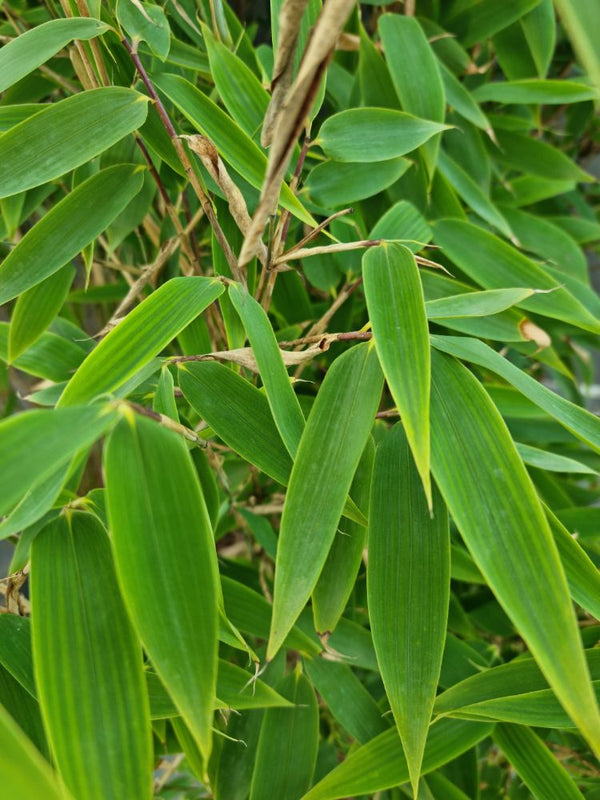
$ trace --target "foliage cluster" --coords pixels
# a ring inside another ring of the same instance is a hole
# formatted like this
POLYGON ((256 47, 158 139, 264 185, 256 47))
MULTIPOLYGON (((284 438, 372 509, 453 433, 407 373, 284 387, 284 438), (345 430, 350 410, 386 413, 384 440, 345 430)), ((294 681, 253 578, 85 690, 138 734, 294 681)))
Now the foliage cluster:
POLYGON ((600 420, 586 405, 600 329, 600 305, 587 265, 600 239, 594 160, 599 148, 600 10, 595 0, 408 0, 385 7, 376 0, 271 0, 270 26, 217 0, 148 3, 137 0, 7 0, 0 4, 0 355, 4 407, 0 430, 0 537, 13 545, 0 618, 0 786, 10 799, 130 800, 213 797, 217 800, 329 800, 343 798, 458 800, 599 798, 600 562, 599 508, 600 420))

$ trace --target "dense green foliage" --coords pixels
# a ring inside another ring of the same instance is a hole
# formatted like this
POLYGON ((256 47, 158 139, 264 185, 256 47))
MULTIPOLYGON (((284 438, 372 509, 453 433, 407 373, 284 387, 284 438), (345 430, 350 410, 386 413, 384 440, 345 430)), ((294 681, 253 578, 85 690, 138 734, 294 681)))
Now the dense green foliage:
POLYGON ((385 6, 377 0, 272 0, 271 8, 233 9, 221 0, 146 3, 138 0, 6 0, 0 6, 0 371, 3 411, 0 427, 0 537, 11 551, 0 618, 0 792, 8 798, 284 800, 351 798, 461 800, 600 798, 600 622, 600 420, 590 405, 600 330, 600 302, 589 277, 599 238, 600 8, 595 0, 411 0, 385 6))

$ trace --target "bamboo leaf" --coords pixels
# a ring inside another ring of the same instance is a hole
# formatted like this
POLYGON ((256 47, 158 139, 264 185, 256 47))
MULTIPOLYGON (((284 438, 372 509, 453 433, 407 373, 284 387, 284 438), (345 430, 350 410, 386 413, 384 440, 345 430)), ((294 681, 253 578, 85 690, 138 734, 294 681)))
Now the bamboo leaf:
POLYGON ((425 306, 428 319, 475 317, 493 315, 519 304, 526 299, 534 294, 536 290, 517 288, 513 289, 501 289, 476 292, 469 292, 427 301, 425 306))
POLYGON ((432 387, 432 467, 435 478, 451 513, 477 564, 500 603, 516 625, 564 707, 594 748, 600 749, 600 716, 591 687, 565 577, 549 527, 531 481, 517 453, 504 422, 479 382, 459 363, 434 351, 432 387))
POLYGON ((468 47, 491 36, 522 17, 538 4, 540 0, 513 0, 509 3, 498 4, 493 0, 482 0, 474 5, 469 5, 463 8, 459 6, 456 13, 451 16, 447 23, 448 29, 459 36, 462 46, 468 47))
POLYGON ((494 730, 493 737, 496 742, 529 788, 539 800, 553 800, 558 797, 568 800, 582 800, 583 796, 562 764, 552 755, 550 751, 532 731, 522 725, 498 724, 494 730))
POLYGON ((66 789, 60 785, 50 766, 4 708, 0 705, 0 770, 3 780, 3 789, 12 800, 30 800, 34 797, 42 796, 48 800, 71 800, 71 796, 66 789))
POLYGON ((522 307, 533 312, 561 320, 593 332, 600 332, 600 322, 566 289, 540 267, 513 247, 475 225, 462 220, 447 219, 436 222, 434 230, 435 241, 444 251, 468 276, 487 289, 507 288, 511 286, 528 286, 532 288, 552 291, 536 295, 521 302, 522 307))
POLYGON ((321 127, 315 143, 320 145, 326 154, 332 159, 343 162, 377 162, 404 155, 416 149, 449 126, 416 117, 411 114, 384 108, 356 108, 343 111, 328 118, 321 127))
POLYGON ((167 58, 170 48, 170 33, 169 24, 164 11, 161 6, 144 2, 127 2, 127 0, 117 0, 115 12, 120 23, 130 35, 135 46, 141 41, 147 42, 153 54, 163 61, 167 58))
MULTIPOLYGON (((600 20, 598 7, 594 0, 580 0, 576 3, 571 0, 554 0, 561 20, 573 47, 584 68, 587 72, 598 93, 600 89, 600 50, 596 34, 600 20)), ((596 102, 599 97, 596 93, 596 102)))
POLYGON ((294 458, 304 429, 305 421, 297 398, 293 390, 273 329, 263 308, 247 291, 237 284, 231 284, 229 288, 229 296, 243 323, 255 357, 265 389, 272 415, 280 435, 290 455, 294 458))
POLYGON ((412 453, 421 478, 428 503, 431 507, 431 489, 429 471, 429 428, 430 352, 423 290, 414 256, 407 248, 396 244, 370 249, 363 258, 363 275, 365 294, 377 352, 389 387, 402 419, 412 453))
MULTIPOLYGON (((225 161, 255 188, 260 189, 263 183, 267 166, 267 159, 263 152, 243 131, 233 120, 205 95, 184 79, 176 75, 162 74, 153 78, 154 82, 194 126, 201 133, 213 141, 225 161)), ((316 224, 313 218, 285 183, 281 188, 280 203, 300 219, 310 225, 316 224)))
POLYGON ((107 431, 115 420, 114 411, 98 406, 53 410, 32 410, 7 418, 0 423, 0 473, 3 477, 0 492, 0 514, 6 514, 35 485, 56 472, 57 468, 68 463, 76 452, 90 445, 107 431))
POLYGON ((450 545, 447 513, 441 496, 434 486, 431 517, 402 425, 398 423, 379 445, 375 460, 370 508, 369 541, 369 556, 367 568, 367 592, 372 635, 382 678, 407 759, 411 783, 415 795, 440 672, 446 632, 450 585, 450 545))
POLYGON ((59 401, 59 405, 66 406, 87 401, 97 396, 117 389, 160 352, 182 330, 223 292, 224 285, 216 278, 193 277, 172 278, 148 297, 114 328, 88 356, 67 385, 59 401))
POLYGON ((562 151, 545 142, 520 133, 497 129, 496 136, 498 149, 494 151, 494 157, 501 164, 508 168, 545 178, 550 174, 554 180, 577 181, 593 181, 594 177, 582 169, 562 151))
POLYGON ((516 81, 498 82, 486 82, 482 84, 473 91, 473 95, 477 101, 482 102, 490 101, 508 104, 553 104, 574 103, 598 99, 598 90, 585 84, 566 80, 551 80, 525 79, 516 81))
MULTIPOLYGON (((403 16, 395 14, 385 14, 379 18, 378 26, 384 51, 394 86, 403 110, 421 118, 436 122, 443 123, 445 115, 445 93, 437 60, 423 31, 415 17, 403 16)), ((432 176, 436 166, 440 137, 438 136, 425 145, 423 149, 429 173, 432 176)))
POLYGON ((31 555, 32 637, 36 684, 46 728, 56 763, 65 783, 75 796, 95 799, 122 797, 150 798, 152 794, 151 770, 152 758, 149 711, 143 676, 141 648, 130 624, 118 589, 108 537, 95 516, 79 512, 67 512, 49 525, 34 541, 31 555))
POLYGON ((333 540, 351 483, 369 434, 380 398, 383 378, 374 349, 367 343, 352 348, 334 361, 327 374, 309 416, 292 470, 281 522, 275 576, 273 615, 267 655, 269 661, 276 654, 300 613, 315 586, 333 540))
POLYGON ((210 522, 198 480, 185 444, 176 434, 143 417, 132 417, 129 412, 112 432, 105 450, 105 467, 108 513, 120 583, 135 627, 154 666, 195 738, 206 761, 210 755, 217 669, 217 607, 219 595, 216 555, 210 522))
POLYGON ((81 41, 91 39, 104 33, 109 30, 109 26, 97 19, 78 17, 64 19, 55 19, 26 31, 3 46, 0 52, 0 92, 4 91, 49 59, 75 38, 81 41))
POLYGON ((0 160, 5 167, 0 179, 0 197, 5 197, 50 181, 83 164, 106 149, 143 124, 146 117, 148 98, 130 89, 119 87, 109 87, 85 91, 49 105, 41 111, 12 128, 0 137, 0 160))
POLYGON ((576 436, 600 452, 600 420, 595 415, 555 393, 520 369, 483 342, 465 337, 438 336, 431 336, 431 343, 437 349, 478 365, 495 373, 503 378, 537 406, 545 411, 576 436))
POLYGON ((277 690, 294 702, 294 707, 287 709, 268 709, 264 715, 259 738, 249 800, 262 800, 267 797, 278 798, 300 798, 310 785, 317 757, 319 716, 315 693, 307 678, 298 670, 285 677, 277 686, 277 690))
MULTIPOLYGON (((143 183, 143 174, 139 166, 117 165, 100 171, 78 186, 56 205, 35 225, 22 238, 0 265, 0 305, 43 281, 61 269, 104 230, 138 193, 143 183)), ((20 304, 28 306, 30 301, 20 300, 20 304)))
MULTIPOLYGON (((329 773, 306 794, 302 800, 337 800, 342 798, 373 794, 409 781, 408 767, 397 731, 393 729, 381 734, 349 755, 343 762, 329 773)), ((425 774, 452 760, 489 735, 493 728, 492 724, 443 719, 431 727, 424 754, 422 772, 425 774)))
POLYGON ((396 158, 391 160, 364 164, 327 161, 316 166, 309 172, 305 182, 305 186, 309 199, 323 208, 331 208, 364 199, 379 193, 393 184, 403 175, 410 166, 410 162, 403 158, 396 158))

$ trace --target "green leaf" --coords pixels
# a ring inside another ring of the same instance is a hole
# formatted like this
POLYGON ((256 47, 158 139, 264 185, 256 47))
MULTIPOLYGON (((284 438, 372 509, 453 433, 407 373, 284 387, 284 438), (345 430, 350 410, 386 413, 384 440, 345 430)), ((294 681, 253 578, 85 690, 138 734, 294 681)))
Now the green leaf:
POLYGON ((410 166, 410 162, 402 157, 386 161, 370 163, 347 163, 328 161, 317 165, 309 173, 305 182, 305 189, 310 200, 324 208, 331 208, 364 199, 379 193, 393 184, 403 175, 410 166))
MULTIPOLYGON (((33 343, 37 340, 59 312, 68 294, 75 272, 72 264, 67 264, 55 273, 21 294, 16 303, 12 316, 9 333, 9 347, 8 354, 9 358, 12 362, 33 343)), ((0 269, 0 280, 3 273, 0 269)))
POLYGON ((115 11, 118 21, 129 34, 132 40, 133 47, 137 50, 137 44, 141 41, 145 41, 149 46, 153 54, 163 61, 167 58, 170 48, 170 28, 164 11, 161 6, 150 3, 126 0, 118 0, 115 11))
POLYGON ((411 114, 384 108, 356 108, 346 110, 327 118, 321 127, 315 143, 320 145, 328 157, 343 162, 377 162, 404 155, 421 146, 433 136, 448 128, 448 126, 416 117, 411 114))
MULTIPOLYGON (((349 520, 345 520, 340 523, 340 530, 336 535, 312 595, 312 603, 315 629, 330 635, 335 629, 351 596, 362 559, 367 530, 362 524, 349 520)), ((369 437, 352 482, 351 494, 362 509, 368 510, 375 447, 372 438, 369 437)))
POLYGON ((438 491, 434 488, 430 515, 402 425, 398 423, 377 448, 371 493, 367 577, 368 604, 372 635, 382 678, 404 749, 414 792, 417 785, 439 677, 446 632, 450 585, 450 544, 447 512, 438 491))
POLYGON ((474 125, 490 134, 492 129, 491 124, 488 118, 483 112, 472 95, 458 79, 454 75, 441 60, 438 63, 448 105, 453 108, 459 114, 474 125))
POLYGON ((553 291, 536 295, 521 302, 521 307, 536 313, 555 318, 594 332, 600 332, 600 322, 566 289, 540 267, 513 247, 475 225, 462 220, 446 219, 435 223, 434 233, 436 242, 452 260, 470 277, 485 288, 494 289, 522 286, 553 291))
POLYGON ((464 337, 436 336, 431 336, 431 343, 436 348, 489 370, 502 377, 536 405, 545 411, 562 425, 600 453, 600 420, 595 415, 555 393, 520 369, 483 342, 464 337))
MULTIPOLYGON (((409 780, 408 766, 397 731, 393 729, 381 734, 349 755, 343 762, 329 773, 304 796, 302 800, 334 800, 372 794, 404 783, 409 780)), ((431 727, 424 754, 422 772, 425 774, 452 760, 478 743, 492 732, 493 725, 488 723, 477 723, 443 719, 431 727)))
MULTIPOLYGON (((384 51, 394 86, 403 110, 423 119, 443 124, 445 114, 445 92, 437 60, 425 35, 416 18, 394 14, 385 14, 379 18, 378 27, 384 51)), ((436 166, 440 137, 439 136, 426 144, 423 150, 429 174, 432 176, 436 166)))
POLYGON ((498 724, 494 730, 493 738, 504 753, 525 783, 538 800, 553 800, 558 797, 565 800, 583 800, 583 796, 567 771, 552 753, 532 731, 522 725, 498 724))
MULTIPOLYGON (((211 100, 186 80, 176 75, 162 74, 153 76, 153 80, 156 85, 184 115, 198 131, 213 141, 224 160, 255 188, 261 189, 266 171, 267 159, 263 152, 243 131, 236 123, 211 100)), ((297 218, 310 225, 317 224, 286 184, 283 184, 280 196, 281 205, 293 213, 297 218)))
MULTIPOLYGON (((600 48, 597 35, 598 26, 600 22, 600 13, 595 0, 554 0, 561 21, 568 35, 574 49, 584 68, 587 72, 598 93, 600 89, 600 48)), ((596 93, 596 102, 599 97, 596 93)))
POLYGON ((512 0, 506 3, 498 3, 494 0, 480 0, 480 2, 464 6, 458 5, 458 11, 447 20, 446 27, 460 38, 461 43, 464 47, 468 47, 491 36, 522 17, 538 4, 540 0, 512 0))
POLYGON ((565 577, 549 527, 531 481, 520 459, 503 420, 480 384, 464 366, 434 350, 432 381, 432 470, 449 510, 486 581, 528 645, 560 701, 594 748, 600 747, 600 718, 589 679, 565 577))
POLYGON ((115 420, 114 412, 98 406, 53 410, 34 410, 11 416, 0 423, 0 473, 3 477, 0 492, 0 514, 6 514, 35 485, 56 472, 57 468, 68 463, 76 452, 88 446, 105 433, 115 420))
POLYGON ((267 397, 249 382, 222 364, 207 361, 178 363, 179 384, 188 402, 226 444, 251 463, 283 485, 287 484, 292 464, 290 456, 281 438, 272 416, 267 397))
POLYGON ((307 422, 292 470, 281 522, 275 574, 273 615, 267 655, 269 661, 276 654, 300 613, 315 586, 333 540, 351 483, 369 434, 380 399, 383 378, 375 352, 370 342, 352 348, 333 362, 320 389, 307 422))
POLYGON ((66 19, 55 19, 26 31, 4 45, 0 53, 0 93, 11 86, 49 59, 74 39, 82 41, 91 39, 108 31, 110 26, 97 19, 77 17, 66 19))
POLYGON ((569 473, 595 475, 597 471, 576 460, 524 444, 515 443, 518 451, 525 464, 549 471, 563 473, 569 473))
POLYGON ((59 405, 65 406, 83 402, 117 389, 153 358, 195 318, 211 304, 224 290, 224 286, 218 279, 201 277, 178 277, 170 280, 161 286, 125 317, 100 343, 87 357, 67 385, 59 401, 59 405))
POLYGON ((277 685, 277 690, 296 704, 290 709, 268 709, 264 715, 259 738, 249 800, 262 800, 266 798, 300 798, 310 785, 316 761, 319 733, 319 718, 317 702, 313 688, 298 668, 277 685))
MULTIPOLYGON (((59 202, 32 227, 11 251, 0 266, 0 304, 4 303, 55 274, 101 233, 129 203, 141 189, 144 175, 139 166, 127 165, 117 165, 100 171, 79 185, 59 202)), ((0 148, 4 137, 0 137, 0 148)))
POLYGON ((570 158, 560 150, 545 142, 520 133, 498 129, 496 133, 497 147, 493 152, 494 158, 505 167, 544 178, 550 175, 555 180, 586 182, 596 180, 593 176, 582 169, 570 158))
POLYGON ((434 320, 443 318, 448 319, 453 318, 486 316, 496 314, 521 303, 536 292, 531 289, 514 288, 516 289, 500 289, 477 292, 469 292, 428 301, 425 305, 427 317, 434 320))
POLYGON ((210 756, 217 669, 217 637, 218 571, 212 531, 198 479, 185 444, 177 435, 144 417, 134 417, 129 410, 112 433, 105 449, 105 468, 108 513, 120 583, 132 620, 152 663, 194 736, 205 760, 210 756))
POLYGON ((416 252, 432 239, 432 230, 423 216, 410 202, 401 200, 389 208, 379 219, 369 233, 369 239, 403 240, 403 244, 416 252))
POLYGON ((553 104, 576 103, 588 100, 597 100, 599 91, 585 84, 566 80, 548 80, 526 79, 524 80, 502 82, 496 81, 483 83, 473 91, 474 98, 479 102, 491 101, 506 104, 553 104))
POLYGON ((429 404, 430 382, 430 351, 423 291, 417 265, 411 251, 401 245, 391 244, 370 249, 363 258, 363 277, 366 301, 371 322, 376 350, 394 401, 402 418, 403 424, 423 485, 428 504, 431 506, 431 491, 429 471, 429 404))
POLYGON ((263 308, 247 291, 238 284, 231 284, 229 288, 229 296, 243 323, 255 357, 265 389, 270 409, 281 438, 293 459, 296 454, 304 428, 305 422, 300 405, 292 387, 273 329, 263 308))
POLYGON ((71 796, 54 775, 50 766, 8 713, 0 704, 0 775, 2 773, 3 789, 12 800, 31 800, 31 798, 43 796, 47 800, 71 800, 71 796))
POLYGON ((85 91, 50 105, 12 128, 0 137, 0 159, 6 167, 0 180, 0 197, 5 197, 48 182, 85 163, 117 142, 127 134, 140 127, 146 118, 148 98, 130 89, 119 87, 109 87, 85 91))

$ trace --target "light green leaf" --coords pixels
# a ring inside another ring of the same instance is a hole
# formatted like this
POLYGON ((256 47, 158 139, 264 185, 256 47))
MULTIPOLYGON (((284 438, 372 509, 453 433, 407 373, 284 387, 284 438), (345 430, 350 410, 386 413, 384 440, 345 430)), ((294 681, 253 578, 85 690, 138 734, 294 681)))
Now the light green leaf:
POLYGON ((598 473, 595 470, 580 462, 574 459, 524 444, 519 443, 515 443, 520 456, 526 464, 551 472, 583 474, 594 475, 598 473))
POLYGON ((8 713, 4 707, 0 705, 0 772, 2 776, 3 791, 13 800, 31 800, 31 798, 43 796, 45 800, 72 800, 70 793, 59 783, 50 766, 8 713))
POLYGON ((532 731, 522 725, 500 724, 495 729, 492 736, 537 800, 554 800, 559 797, 565 800, 583 800, 583 796, 567 771, 552 753, 532 731))
POLYGON ((494 289, 522 286, 545 290, 552 288, 551 292, 537 294, 529 299, 523 300, 520 304, 524 309, 561 320, 593 332, 600 332, 600 322, 567 290, 535 263, 510 245, 472 223, 460 220, 446 219, 435 223, 434 232, 435 240, 449 257, 470 277, 485 288, 494 289))
MULTIPOLYGON (((267 159, 263 152, 243 131, 234 121, 211 100, 186 80, 176 75, 162 74, 153 77, 154 82, 194 126, 201 133, 213 141, 224 160, 255 188, 261 189, 266 171, 267 159)), ((317 224, 286 184, 281 188, 280 203, 302 221, 310 225, 317 224)))
POLYGON ((183 329, 223 292, 224 286, 218 279, 201 277, 181 277, 171 279, 154 292, 132 311, 113 329, 87 357, 67 385, 59 401, 60 406, 74 405, 115 390, 158 354, 183 329))
POLYGON ((229 288, 229 296, 243 323, 255 357, 265 389, 270 409, 281 438, 293 459, 295 455, 304 429, 305 420, 282 358, 273 329, 263 308, 247 291, 238 284, 231 284, 229 288))
POLYGON ((417 265, 411 251, 401 245, 391 244, 370 249, 363 258, 363 275, 365 294, 377 353, 393 398, 400 413, 414 459, 423 484, 427 502, 431 507, 431 489, 429 471, 429 403, 430 381, 430 351, 423 291, 417 265))
POLYGON ((552 0, 542 0, 538 5, 520 19, 520 24, 540 78, 544 78, 550 66, 556 42, 556 18, 552 0))
POLYGON ((410 166, 410 162, 402 157, 386 161, 370 163, 347 163, 328 161, 317 165, 309 173, 305 182, 305 189, 310 200, 325 208, 331 208, 364 199, 379 193, 393 184, 403 175, 410 166))
POLYGON ((148 98, 130 89, 119 87, 109 87, 85 91, 52 104, 12 128, 0 137, 0 160, 5 167, 0 182, 0 197, 5 197, 48 182, 85 163, 117 142, 127 134, 140 127, 146 119, 148 98))
POLYGON ((598 27, 600 23, 600 11, 595 0, 555 0, 555 5, 558 11, 560 19, 568 35, 574 49, 584 68, 588 73, 597 93, 595 98, 597 103, 600 90, 600 47, 597 35, 598 27))
MULTIPOLYGON (((342 798, 368 795, 406 783, 409 779, 408 766, 397 731, 393 729, 381 734, 349 755, 343 762, 329 773, 304 796, 301 800, 338 800, 342 798)), ((492 732, 493 725, 489 723, 477 723, 443 719, 431 727, 424 754, 422 772, 425 774, 452 760, 478 743, 492 732)))
POLYGON ((137 50, 137 44, 141 41, 145 41, 149 46, 153 54, 163 61, 167 58, 170 48, 170 30, 168 20, 162 7, 151 3, 127 0, 118 0, 115 12, 119 22, 131 37, 133 46, 137 50))
MULTIPOLYGON (((20 294, 14 308, 11 320, 9 334, 9 347, 8 354, 10 361, 14 361, 23 352, 41 335, 59 312, 68 294, 75 272, 72 264, 67 264, 55 273, 29 289, 20 294)), ((0 269, 0 281, 3 273, 0 269)))
POLYGON ((47 732, 57 766, 66 784, 75 796, 99 800, 112 800, 116 797, 150 798, 152 794, 152 754, 149 707, 144 683, 141 648, 129 621, 118 588, 108 536, 95 516, 80 512, 66 512, 40 533, 32 545, 31 566, 32 638, 36 685, 47 732))
POLYGON ((3 46, 0 52, 0 92, 2 92, 38 67, 53 56, 72 40, 89 40, 104 33, 109 29, 109 25, 92 18, 74 17, 66 19, 55 19, 24 32, 3 46))
POLYGON ((593 176, 579 167, 575 162, 559 149, 543 141, 521 133, 498 129, 496 133, 497 147, 493 152, 494 158, 505 167, 544 178, 550 175, 555 180, 582 182, 589 182, 595 180, 593 176))
MULTIPOLYGON (((424 32, 415 17, 403 16, 396 14, 385 14, 379 18, 378 27, 384 51, 394 86, 403 110, 423 119, 443 124, 445 114, 445 92, 437 60, 424 32)), ((433 175, 436 166, 440 137, 438 136, 426 144, 423 150, 429 174, 433 175)))
POLYGON ((402 426, 400 422, 384 438, 377 449, 371 490, 367 584, 369 615, 373 639, 382 678, 407 759, 411 782, 415 795, 440 672, 446 632, 450 586, 450 544, 447 512, 438 490, 433 486, 431 516, 402 426))
POLYGON ((427 317, 434 320, 444 318, 448 319, 453 318, 486 316, 496 314, 521 303, 536 292, 531 289, 514 288, 516 289, 500 289, 477 292, 469 292, 428 301, 425 305, 427 317))
POLYGON ((485 131, 489 134, 492 130, 490 121, 481 109, 471 94, 440 59, 438 63, 444 87, 447 102, 450 107, 454 108, 457 113, 477 127, 485 131))
POLYGON ((600 718, 591 686, 565 577, 549 527, 533 485, 520 459, 503 420, 480 384, 464 366, 434 350, 432 364, 432 471, 449 509, 479 568, 502 606, 516 625, 564 707, 594 748, 600 749, 600 718))
POLYGON ((327 118, 321 127, 317 138, 314 143, 320 145, 328 157, 344 162, 377 162, 404 155, 421 146, 433 136, 449 127, 445 125, 416 117, 411 114, 384 108, 356 108, 346 110, 327 118))
POLYGON ((300 798, 310 785, 316 761, 319 735, 319 717, 316 697, 311 684, 298 668, 276 685, 277 690, 287 697, 295 704, 293 708, 269 709, 264 714, 259 738, 249 800, 263 800, 267 798, 300 798))
POLYGON ((431 336, 431 342, 434 347, 462 359, 478 365, 499 375, 512 385, 536 405, 545 411, 576 436, 600 453, 600 418, 555 393, 520 369, 483 342, 465 337, 436 336, 431 336))
POLYGON ((205 760, 209 758, 212 742, 212 722, 216 688, 219 585, 217 563, 212 530, 197 476, 184 441, 175 434, 145 417, 134 417, 129 411, 113 431, 105 449, 105 468, 108 513, 119 579, 132 620, 153 665, 193 734, 205 760))
POLYGON ((467 47, 486 39, 522 17, 538 4, 540 0, 511 0, 511 2, 499 3, 494 0, 481 0, 474 4, 467 4, 466 7, 459 5, 458 11, 447 20, 446 28, 459 36, 462 46, 467 47))
POLYGON ((496 81, 490 81, 483 83, 473 91, 474 98, 480 102, 490 101, 506 104, 556 104, 573 103, 598 99, 598 90, 585 84, 566 80, 548 80, 526 79, 524 80, 502 82, 496 81))
POLYGON ((6 514, 33 486, 53 474, 61 464, 67 465, 76 452, 88 446, 105 433, 115 420, 114 412, 98 406, 53 410, 34 410, 11 416, 0 423, 0 473, 3 477, 0 489, 0 514, 6 514))
POLYGON ((380 399, 383 378, 375 352, 370 342, 352 348, 333 362, 320 389, 307 422, 292 470, 281 522, 275 574, 273 615, 267 656, 270 660, 276 654, 300 613, 315 586, 333 540, 351 483, 369 434, 380 399))
POLYGON ((402 242, 415 253, 432 239, 432 230, 423 216, 410 202, 402 200, 390 207, 376 223, 369 233, 369 239, 405 240, 402 242))
MULTIPOLYGON (((100 171, 82 183, 59 202, 32 227, 11 251, 0 266, 0 304, 13 298, 52 275, 74 258, 83 248, 97 237, 128 204, 139 191, 143 181, 143 171, 139 166, 127 165, 117 165, 100 171)), ((0 137, 0 150, 2 146, 3 137, 0 137)))

